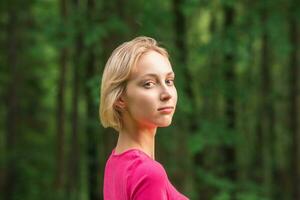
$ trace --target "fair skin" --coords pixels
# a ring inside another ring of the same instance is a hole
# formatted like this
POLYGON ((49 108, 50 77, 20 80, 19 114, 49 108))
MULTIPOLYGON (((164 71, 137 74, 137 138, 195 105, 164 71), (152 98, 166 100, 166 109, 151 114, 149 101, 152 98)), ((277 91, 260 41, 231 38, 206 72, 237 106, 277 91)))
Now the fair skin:
POLYGON ((115 149, 115 153, 118 154, 130 149, 139 149, 155 160, 155 136, 158 127, 165 127, 170 125, 175 111, 177 100, 177 92, 174 83, 174 74, 169 59, 155 51, 151 50, 142 55, 138 61, 126 85, 126 92, 120 97, 116 103, 117 106, 121 108, 122 112, 123 128, 119 131, 119 135, 117 145, 115 149))

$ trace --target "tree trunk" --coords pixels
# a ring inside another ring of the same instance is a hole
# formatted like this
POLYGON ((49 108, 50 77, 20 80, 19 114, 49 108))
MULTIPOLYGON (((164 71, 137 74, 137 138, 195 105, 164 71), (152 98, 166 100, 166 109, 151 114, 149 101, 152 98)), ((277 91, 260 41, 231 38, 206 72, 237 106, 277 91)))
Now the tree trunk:
POLYGON ((290 121, 290 130, 292 134, 291 153, 291 170, 293 190, 292 200, 300 200, 300 150, 299 143, 300 139, 299 116, 299 112, 300 108, 299 103, 299 75, 300 77, 299 70, 299 64, 297 58, 297 53, 299 53, 299 33, 297 27, 296 16, 293 15, 293 12, 291 12, 290 17, 290 43, 292 47, 292 51, 290 55, 290 83, 289 81, 290 89, 290 105, 289 109, 290 121))
MULTIPOLYGON (((220 76, 215 74, 220 74, 220 57, 215 55, 220 55, 220 50, 216 48, 212 48, 207 54, 209 58, 207 63, 208 67, 207 78, 204 80, 207 80, 204 89, 209 90, 210 95, 203 95, 203 105, 206 105, 202 108, 202 112, 206 114, 205 115, 206 120, 213 122, 217 121, 219 117, 220 109, 218 105, 220 101, 220 94, 217 88, 217 80, 220 76)), ((218 161, 214 155, 220 155, 219 151, 217 151, 217 148, 212 146, 213 147, 208 147, 204 150, 198 153, 197 154, 194 159, 196 164, 196 169, 200 167, 209 172, 214 173, 213 169, 218 161)), ((197 175, 194 179, 197 184, 195 188, 198 193, 198 195, 202 200, 208 199, 212 199, 214 195, 217 191, 216 189, 204 183, 202 177, 197 177, 197 175)), ((216 11, 214 7, 210 12, 210 19, 211 17, 209 28, 209 33, 212 38, 209 45, 213 45, 215 39, 217 34, 217 24, 216 11)))
MULTIPOLYGON (((274 126, 273 128, 274 120, 274 112, 272 102, 273 102, 272 97, 272 89, 270 63, 270 51, 268 35, 267 30, 263 28, 262 43, 262 49, 261 72, 261 104, 261 116, 260 125, 262 137, 261 136, 262 142, 262 150, 261 154, 263 157, 263 174, 264 188, 268 197, 272 198, 272 194, 273 172, 274 172, 273 165, 273 149, 272 147, 274 135, 272 135, 274 132, 274 126)), ((262 16, 262 26, 267 28, 267 12, 264 7, 261 14, 262 16)))
MULTIPOLYGON (((97 112, 97 106, 95 106, 93 97, 92 93, 92 89, 88 84, 86 90, 87 122, 86 132, 87 136, 87 149, 88 171, 88 177, 89 199, 92 200, 99 200, 103 193, 100 194, 99 187, 99 185, 101 189, 103 186, 99 184, 99 157, 97 153, 97 138, 96 136, 97 132, 95 129, 95 121, 98 117, 97 112)), ((95 55, 92 46, 88 53, 88 58, 86 72, 86 81, 91 80, 95 74, 95 55)))
POLYGON ((6 141, 5 146, 5 152, 7 152, 5 167, 4 184, 4 193, 2 194, 5 200, 9 200, 14 199, 14 195, 16 187, 16 180, 18 175, 16 167, 17 167, 17 154, 16 150, 17 146, 17 134, 18 130, 17 129, 19 122, 18 113, 19 107, 19 100, 17 97, 18 89, 20 85, 20 70, 18 66, 19 65, 18 50, 20 42, 18 38, 18 23, 19 17, 16 9, 14 7, 18 5, 10 5, 8 9, 7 35, 7 64, 9 68, 10 78, 9 84, 7 90, 7 95, 6 102, 7 106, 6 125, 6 133, 5 137, 6 141))
MULTIPOLYGON (((59 193, 63 192, 64 188, 65 157, 65 101, 65 90, 66 74, 67 62, 68 52, 66 47, 62 47, 60 54, 59 61, 59 66, 60 76, 58 82, 57 106, 57 112, 56 110, 57 118, 56 116, 57 122, 57 138, 56 146, 57 144, 56 155, 56 172, 54 186, 59 193)), ((66 24, 67 12, 67 0, 60 0, 60 7, 61 19, 64 25, 66 24)), ((64 34, 60 40, 66 40, 66 35, 64 34)))
MULTIPOLYGON (((98 105, 95 105, 93 95, 92 88, 90 84, 86 84, 85 93, 86 98, 87 122, 86 128, 87 140, 87 149, 88 171, 88 180, 87 184, 89 189, 88 194, 90 200, 99 200, 103 196, 102 192, 99 188, 104 187, 99 182, 99 157, 97 153, 97 131, 95 128, 95 124, 98 120, 98 105)), ((95 49, 93 44, 88 49, 88 57, 86 67, 86 73, 85 82, 87 83, 95 77, 96 73, 95 66, 96 62, 95 49)), ((93 25, 94 20, 92 14, 96 12, 94 8, 95 8, 96 4, 95 0, 88 0, 87 3, 87 11, 86 11, 89 25, 93 25)))
POLYGON ((187 35, 186 24, 186 20, 182 10, 183 1, 181 0, 173 0, 173 10, 175 19, 174 20, 175 40, 175 45, 178 51, 178 59, 180 66, 181 64, 184 69, 183 70, 183 75, 185 79, 186 82, 184 90, 190 100, 194 99, 193 98, 193 93, 192 88, 191 88, 189 83, 187 83, 188 80, 192 80, 191 74, 190 74, 186 64, 187 64, 188 51, 186 42, 187 38, 186 33, 187 35))
MULTIPOLYGON (((78 199, 80 190, 79 185, 80 171, 79 164, 80 156, 79 151, 78 122, 79 122, 78 117, 79 90, 80 77, 79 75, 82 61, 83 43, 83 37, 81 31, 78 29, 75 38, 75 49, 73 61, 73 66, 74 66, 73 70, 72 99, 72 111, 71 134, 71 147, 69 157, 69 164, 68 171, 69 169, 68 184, 68 194, 71 199, 78 199)), ((73 7, 74 13, 80 13, 80 0, 73 0, 73 7)), ((74 25, 78 25, 79 23, 78 19, 76 14, 71 15, 75 18, 74 25)))
MULTIPOLYGON (((174 17, 175 43, 178 54, 177 55, 177 60, 183 75, 184 83, 184 92, 186 95, 188 100, 192 102, 191 105, 197 106, 192 103, 194 99, 194 95, 191 86, 190 81, 193 80, 188 68, 187 69, 188 62, 187 35, 186 18, 184 14, 182 9, 184 2, 183 0, 173 0, 172 5, 174 17)), ((193 177, 191 168, 193 163, 183 162, 180 160, 176 160, 176 163, 178 163, 178 168, 177 172, 174 177, 175 178, 174 183, 178 189, 182 191, 187 190, 192 190, 187 182, 189 178, 193 177)), ((179 132, 177 139, 176 155, 180 158, 186 158, 190 157, 187 150, 186 139, 187 138, 186 134, 179 132)), ((196 117, 197 111, 193 112, 187 114, 186 118, 193 119, 189 124, 185 124, 186 122, 182 122, 182 131, 188 133, 195 131, 198 127, 198 122, 197 124, 196 117)))
MULTIPOLYGON (((236 86, 235 88, 236 82, 235 65, 234 58, 234 54, 232 50, 229 51, 225 51, 224 58, 225 67, 224 72, 224 77, 226 86, 225 95, 225 114, 227 121, 227 128, 230 132, 235 131, 236 127, 236 86)), ((228 178, 235 184, 237 177, 235 168, 237 163, 236 162, 236 154, 235 143, 230 144, 225 144, 224 150, 225 158, 225 173, 228 178)), ((225 20, 224 24, 225 40, 228 40, 233 37, 232 35, 235 15, 234 8, 228 5, 225 5, 224 10, 224 20, 225 20)), ((231 199, 236 199, 234 190, 231 195, 231 199)), ((232 49, 233 49, 235 45, 231 39, 230 44, 232 49)), ((233 137, 238 137, 236 136, 230 136, 233 137)))

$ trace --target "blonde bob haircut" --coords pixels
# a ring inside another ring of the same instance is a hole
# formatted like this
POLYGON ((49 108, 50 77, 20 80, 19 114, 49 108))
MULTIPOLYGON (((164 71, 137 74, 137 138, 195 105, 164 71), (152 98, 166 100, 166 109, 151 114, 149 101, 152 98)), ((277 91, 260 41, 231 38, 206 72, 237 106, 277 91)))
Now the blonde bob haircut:
POLYGON ((100 100, 100 106, 99 113, 102 125, 106 128, 111 127, 118 131, 122 130, 122 113, 120 109, 115 105, 116 102, 125 91, 126 89, 126 84, 139 58, 144 54, 149 51, 155 51, 168 58, 169 58, 168 52, 163 48, 158 45, 155 39, 149 37, 142 36, 134 38, 132 41, 125 42, 119 46, 113 51, 106 64, 104 70, 102 78, 100 100))

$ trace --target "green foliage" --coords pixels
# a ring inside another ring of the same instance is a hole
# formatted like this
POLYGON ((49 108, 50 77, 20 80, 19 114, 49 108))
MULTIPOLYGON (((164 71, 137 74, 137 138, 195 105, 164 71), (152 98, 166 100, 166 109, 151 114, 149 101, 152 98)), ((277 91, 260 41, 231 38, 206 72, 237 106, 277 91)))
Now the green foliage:
MULTIPOLYGON (((195 199, 232 200, 234 195, 236 200, 292 200, 294 171, 290 172, 294 158, 291 122, 293 118, 291 110, 291 55, 298 44, 294 42, 291 32, 291 20, 299 21, 299 3, 293 0, 285 1, 187 0, 179 1, 179 10, 187 24, 179 34, 175 32, 175 22, 174 1, 147 0, 117 1, 79 1, 79 7, 74 6, 74 1, 66 1, 66 16, 61 13, 61 1, 13 1, 6 5, 0 5, 0 63, 0 184, 0 194, 3 190, 4 180, 3 175, 12 160, 16 168, 14 194, 11 199, 33 200, 42 198, 46 200, 73 199, 89 199, 89 192, 94 189, 89 182, 89 163, 98 163, 102 172, 110 148, 115 140, 110 136, 111 132, 100 128, 98 115, 101 74, 106 61, 111 52, 117 45, 138 35, 152 36, 169 51, 171 63, 176 74, 176 85, 178 92, 178 103, 172 126, 158 131, 158 159, 166 166, 168 175, 179 191, 195 199), (64 174, 64 182, 60 189, 54 188, 57 166, 57 139, 58 95, 61 74, 62 50, 66 50, 65 63, 66 70, 63 94, 64 110, 64 174), (74 72, 77 65, 79 68, 78 93, 78 134, 79 154, 77 158, 79 163, 79 180, 72 198, 68 192, 67 183, 72 146, 72 129, 74 117, 73 95, 74 89, 74 72), (15 123, 14 142, 8 140, 10 131, 8 125, 11 119, 15 123), (181 39, 186 48, 186 53, 179 49, 177 39, 181 39), (233 21, 226 25, 229 10, 232 9, 233 21), (93 144, 95 148, 97 160, 90 155, 93 144), (82 35, 82 45, 78 51, 78 37, 82 35), (88 2, 95 2, 94 7, 88 7, 88 2), (181 54, 185 54, 185 64, 181 58, 181 54), (15 117, 8 115, 12 109, 15 117), (75 58, 77 51, 82 53, 75 58)), ((299 110, 294 111, 299 117, 299 110)), ((97 177, 103 178, 100 172, 97 177)))
POLYGON ((192 135, 188 138, 189 143, 188 147, 192 154, 195 154, 203 151, 207 148, 211 148, 211 147, 215 148, 219 147, 223 145, 227 146, 231 146, 234 145, 237 138, 236 133, 227 129, 225 124, 224 121, 204 121, 204 119, 201 123, 201 128, 199 131, 192 135))

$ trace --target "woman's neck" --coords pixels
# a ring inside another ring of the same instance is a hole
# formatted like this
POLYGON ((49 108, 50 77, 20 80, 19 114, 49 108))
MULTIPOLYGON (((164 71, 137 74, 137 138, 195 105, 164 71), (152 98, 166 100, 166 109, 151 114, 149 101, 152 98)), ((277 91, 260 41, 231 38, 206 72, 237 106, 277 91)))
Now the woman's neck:
POLYGON ((133 148, 138 149, 142 151, 152 158, 154 161, 155 159, 155 140, 156 128, 152 128, 148 129, 144 128, 146 129, 123 129, 123 130, 119 132, 119 135, 117 145, 115 149, 115 152, 119 154, 129 149, 133 148))

